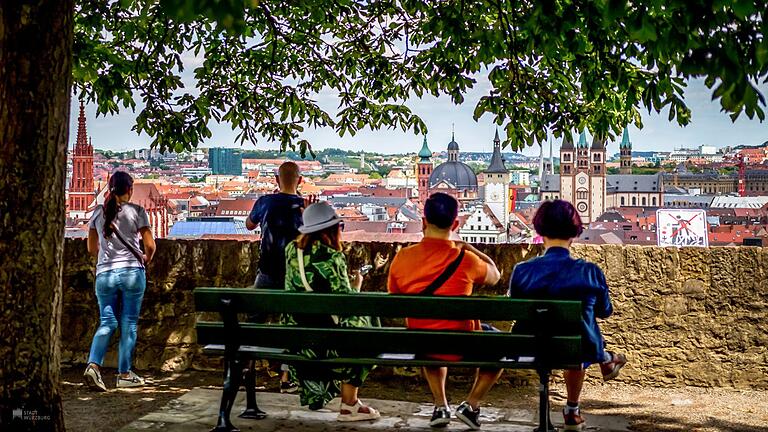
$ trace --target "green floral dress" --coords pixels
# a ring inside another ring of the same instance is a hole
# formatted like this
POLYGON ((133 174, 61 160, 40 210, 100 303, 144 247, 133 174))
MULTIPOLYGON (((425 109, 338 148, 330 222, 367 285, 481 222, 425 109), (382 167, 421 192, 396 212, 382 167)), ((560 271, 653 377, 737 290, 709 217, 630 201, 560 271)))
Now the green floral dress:
MULTIPOLYGON (((330 368, 303 366, 291 369, 300 384, 300 405, 307 405, 312 409, 320 409, 332 399, 340 394, 341 381, 360 387, 372 369, 368 367, 356 366, 330 368)), ((345 257, 342 253, 323 244, 315 242, 309 251, 303 253, 305 273, 308 282, 314 293, 357 293, 350 285, 345 257)), ((289 325, 300 325, 310 327, 324 327, 336 325, 342 327, 370 327, 370 318, 361 316, 339 317, 308 317, 286 315, 281 316, 281 323, 289 325)), ((292 241, 285 249, 286 264, 285 290, 290 291, 305 292, 300 274, 296 242, 292 241)), ((309 349, 305 349, 298 352, 309 359, 340 357, 336 351, 328 350, 321 352, 309 349)))

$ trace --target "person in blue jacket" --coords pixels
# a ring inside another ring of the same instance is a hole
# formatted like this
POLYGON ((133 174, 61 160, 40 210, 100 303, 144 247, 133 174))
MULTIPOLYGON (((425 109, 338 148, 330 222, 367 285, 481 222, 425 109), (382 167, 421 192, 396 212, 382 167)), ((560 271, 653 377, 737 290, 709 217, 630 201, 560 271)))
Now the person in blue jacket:
POLYGON ((536 232, 544 239, 545 255, 518 264, 514 267, 510 280, 509 297, 582 301, 583 308, 581 333, 583 344, 583 364, 580 370, 565 370, 564 375, 567 391, 567 404, 563 412, 565 430, 584 430, 585 421, 579 410, 579 401, 585 375, 585 370, 590 364, 599 363, 604 380, 614 379, 627 361, 626 356, 605 351, 604 341, 596 319, 609 317, 613 311, 608 288, 603 271, 593 263, 571 257, 569 251, 572 241, 580 235, 583 229, 580 217, 571 203, 562 199, 542 202, 534 217, 533 222, 536 232))

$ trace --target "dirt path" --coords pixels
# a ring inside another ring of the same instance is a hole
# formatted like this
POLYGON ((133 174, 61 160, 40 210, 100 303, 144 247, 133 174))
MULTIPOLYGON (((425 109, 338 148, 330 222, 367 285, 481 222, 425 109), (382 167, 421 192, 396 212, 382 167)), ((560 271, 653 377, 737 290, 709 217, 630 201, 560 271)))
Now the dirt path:
MULTIPOLYGON (((605 384, 585 384, 582 407, 588 419, 589 413, 623 415, 631 421, 633 430, 641 432, 674 432, 691 431, 714 432, 724 431, 733 432, 768 432, 768 391, 744 391, 725 389, 684 388, 676 389, 641 388, 618 383, 605 384)), ((62 372, 65 419, 68 430, 82 432, 115 430, 159 408, 195 387, 221 388, 221 373, 192 371, 174 374, 145 374, 153 386, 139 390, 112 390, 106 393, 91 392, 81 382, 82 369, 67 369, 62 372)), ((361 397, 426 402, 431 400, 426 385, 417 377, 396 377, 376 372, 361 391, 361 397)), ((537 405, 534 386, 515 387, 502 377, 503 383, 493 389, 487 400, 487 405, 531 409, 537 405)), ((471 386, 469 377, 457 377, 449 381, 449 393, 453 403, 458 403, 471 386)), ((564 405, 564 388, 555 383, 552 396, 553 406, 558 407, 564 405)), ((109 389, 114 387, 114 371, 107 370, 104 377, 109 389)), ((277 379, 258 383, 266 385, 265 391, 277 391, 277 379)))

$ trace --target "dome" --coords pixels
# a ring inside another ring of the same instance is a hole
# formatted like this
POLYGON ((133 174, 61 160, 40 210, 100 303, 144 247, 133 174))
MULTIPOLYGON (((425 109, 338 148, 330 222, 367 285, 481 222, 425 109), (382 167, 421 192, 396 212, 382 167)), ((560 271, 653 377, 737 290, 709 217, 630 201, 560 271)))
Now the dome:
POLYGON ((454 140, 452 140, 448 145, 448 150, 457 150, 458 152, 459 148, 458 143, 454 140))
POLYGON ((435 168, 430 176, 429 181, 430 185, 433 186, 443 181, 447 182, 459 189, 470 189, 477 190, 477 177, 471 168, 467 165, 461 162, 455 161, 451 161, 440 164, 435 168))

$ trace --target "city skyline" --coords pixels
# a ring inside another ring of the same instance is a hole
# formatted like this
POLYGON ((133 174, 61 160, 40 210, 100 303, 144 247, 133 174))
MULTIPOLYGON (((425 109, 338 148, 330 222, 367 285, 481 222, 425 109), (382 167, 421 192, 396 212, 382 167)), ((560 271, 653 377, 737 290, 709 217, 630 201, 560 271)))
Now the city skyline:
MULTIPOLYGON (((670 151, 676 148, 693 148, 703 145, 719 147, 742 145, 758 145, 768 141, 768 122, 761 123, 757 118, 750 120, 743 114, 733 124, 728 116, 720 111, 719 102, 711 100, 711 90, 706 88, 701 80, 693 80, 686 92, 686 102, 693 111, 691 123, 685 128, 667 120, 665 112, 658 114, 641 111, 644 127, 640 130, 630 124, 629 129, 634 151, 670 151)), ((409 105, 424 121, 429 129, 428 138, 430 150, 443 151, 451 139, 452 128, 462 151, 492 153, 492 141, 496 126, 487 114, 477 122, 471 118, 475 103, 488 90, 481 79, 473 90, 468 93, 465 104, 457 106, 444 97, 439 98, 429 97, 409 100, 409 105)), ((364 129, 354 136, 338 137, 333 130, 327 128, 318 130, 308 129, 304 135, 316 149, 333 148, 389 154, 413 153, 419 150, 423 138, 410 132, 387 130, 372 131, 364 129)), ((96 106, 91 104, 86 106, 89 136, 93 137, 94 147, 107 150, 124 151, 149 147, 152 139, 143 134, 138 136, 132 129, 136 113, 124 109, 119 115, 95 117, 96 106)), ((236 133, 226 125, 211 124, 212 137, 200 147, 233 147, 245 150, 279 150, 277 144, 261 140, 254 145, 248 143, 241 145, 234 143, 236 133)), ((76 134, 76 114, 71 116, 69 149, 73 146, 76 134)), ((318 100, 321 105, 332 105, 333 96, 321 94, 318 100)), ((531 156, 539 155, 539 146, 525 148, 521 153, 531 156)), ((608 144, 608 153, 617 153, 619 138, 608 144)), ((71 112, 78 113, 78 99, 73 97, 71 112)), ((768 84, 757 86, 764 94, 768 94, 768 84)), ((559 148, 562 139, 554 139, 554 150, 559 148)))

